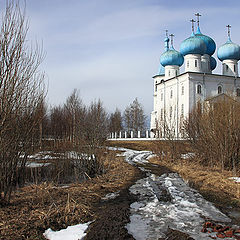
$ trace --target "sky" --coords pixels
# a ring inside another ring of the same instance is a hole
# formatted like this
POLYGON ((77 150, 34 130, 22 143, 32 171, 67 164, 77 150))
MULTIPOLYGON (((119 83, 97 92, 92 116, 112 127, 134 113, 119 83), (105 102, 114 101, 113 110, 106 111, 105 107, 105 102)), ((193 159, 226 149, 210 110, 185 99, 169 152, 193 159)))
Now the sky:
MULTIPOLYGON (((47 103, 52 106, 63 104, 75 88, 79 90, 80 95, 84 103, 89 104, 91 101, 101 99, 108 112, 114 112, 117 107, 122 111, 137 97, 139 101, 144 107, 145 113, 149 116, 153 108, 153 81, 152 77, 158 73, 160 55, 163 53, 165 32, 166 28, 175 35, 174 40, 174 49, 179 50, 181 42, 191 35, 191 26, 190 19, 195 18, 194 14, 197 12, 201 13, 200 26, 202 33, 211 37, 215 40, 218 47, 227 41, 227 32, 226 25, 231 24, 231 37, 233 42, 240 44, 240 26, 239 22, 240 0, 200 0, 196 1, 182 0, 100 0, 26 0, 26 15, 30 22, 28 40, 42 43, 46 56, 40 68, 46 72, 46 82, 48 90, 47 103)), ((217 60, 218 66, 214 73, 221 73, 221 62, 217 60)), ((0 0, 0 5, 4 5, 5 0, 0 0)))

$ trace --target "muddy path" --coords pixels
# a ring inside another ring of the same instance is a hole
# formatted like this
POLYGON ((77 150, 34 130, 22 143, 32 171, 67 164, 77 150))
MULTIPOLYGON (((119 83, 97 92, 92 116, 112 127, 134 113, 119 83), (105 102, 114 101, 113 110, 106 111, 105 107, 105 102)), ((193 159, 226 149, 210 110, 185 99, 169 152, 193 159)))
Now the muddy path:
POLYGON ((189 187, 177 173, 173 173, 166 167, 149 163, 147 159, 153 155, 148 151, 138 151, 123 149, 118 149, 123 152, 118 156, 123 156, 127 162, 137 167, 141 170, 135 180, 129 188, 124 189, 113 198, 102 200, 96 208, 98 218, 90 225, 86 239, 122 239, 153 240, 157 239, 162 240, 188 240, 193 239, 200 240, 216 239, 216 233, 202 233, 201 230, 205 221, 212 221, 226 225, 233 225, 235 222, 216 208, 213 204, 207 201, 195 190, 189 187))

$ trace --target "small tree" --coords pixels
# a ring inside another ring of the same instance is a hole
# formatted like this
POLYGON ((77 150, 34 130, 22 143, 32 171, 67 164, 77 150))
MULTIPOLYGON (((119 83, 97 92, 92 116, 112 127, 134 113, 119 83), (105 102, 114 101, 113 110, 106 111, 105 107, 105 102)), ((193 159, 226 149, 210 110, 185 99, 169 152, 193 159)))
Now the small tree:
POLYGON ((85 107, 82 102, 82 101, 79 96, 77 89, 74 89, 72 93, 67 99, 64 109, 65 109, 66 117, 68 128, 68 132, 70 140, 74 145, 76 142, 76 137, 78 142, 79 140, 80 142, 80 138, 83 138, 85 113, 86 111, 85 107))
MULTIPOLYGON (((156 130, 157 130, 156 134, 156 138, 163 138, 165 142, 164 146, 160 140, 157 144, 158 146, 159 144, 159 149, 163 149, 161 148, 164 147, 165 154, 168 153, 168 158, 173 161, 174 160, 179 157, 179 153, 180 153, 179 149, 179 145, 177 141, 176 140, 178 136, 178 123, 177 125, 178 118, 175 104, 171 105, 170 105, 168 110, 165 110, 161 113, 159 121, 156 122, 156 130)), ((158 151, 161 156, 163 150, 158 151)))
POLYGON ((121 112, 117 109, 116 108, 115 112, 110 115, 109 122, 109 132, 120 132, 122 129, 122 119, 121 112))
POLYGON ((139 103, 137 98, 135 98, 135 100, 127 107, 126 108, 124 112, 124 118, 125 126, 128 131, 130 130, 134 130, 135 132, 139 131, 144 130, 145 126, 146 118, 142 105, 139 103))

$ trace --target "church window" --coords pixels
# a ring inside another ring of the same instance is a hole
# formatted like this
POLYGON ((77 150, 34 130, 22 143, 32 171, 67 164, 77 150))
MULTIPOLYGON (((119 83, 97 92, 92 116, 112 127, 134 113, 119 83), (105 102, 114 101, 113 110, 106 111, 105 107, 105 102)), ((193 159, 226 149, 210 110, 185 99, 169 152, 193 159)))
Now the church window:
POLYGON ((197 67, 197 60, 195 60, 195 67, 197 67))
POLYGON ((222 92, 222 86, 218 86, 218 94, 221 94, 222 92))
POLYGON ((160 116, 160 120, 163 121, 163 107, 161 110, 160 116))
POLYGON ((181 94, 184 95, 184 86, 182 86, 182 90, 181 94))
POLYGON ((170 106, 170 120, 172 117, 172 106, 170 106))
POLYGON ((173 90, 171 90, 170 93, 170 98, 174 97, 173 96, 173 90))
POLYGON ((187 68, 189 68, 189 61, 187 61, 187 68))
POLYGON ((237 88, 236 90, 236 94, 239 98, 240 96, 240 88, 237 88))
POLYGON ((199 83, 197 86, 197 94, 202 94, 202 87, 199 83))
POLYGON ((227 64, 226 66, 226 71, 227 73, 229 68, 227 64))
POLYGON ((181 115, 183 118, 184 112, 184 104, 182 104, 181 107, 181 115))
POLYGON ((176 69, 175 73, 177 77, 178 74, 178 71, 176 69))
POLYGON ((155 90, 156 92, 157 90, 157 83, 156 81, 155 90))
POLYGON ((161 101, 163 101, 163 93, 161 93, 161 101))
POLYGON ((234 72, 236 72, 236 65, 234 65, 234 72))

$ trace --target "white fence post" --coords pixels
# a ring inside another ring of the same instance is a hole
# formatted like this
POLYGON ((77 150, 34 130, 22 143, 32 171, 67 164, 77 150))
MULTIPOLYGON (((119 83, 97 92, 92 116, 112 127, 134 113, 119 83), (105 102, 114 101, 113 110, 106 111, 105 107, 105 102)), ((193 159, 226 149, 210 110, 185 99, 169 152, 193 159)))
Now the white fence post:
POLYGON ((141 133, 142 132, 138 131, 138 138, 142 137, 141 136, 140 132, 141 133))

